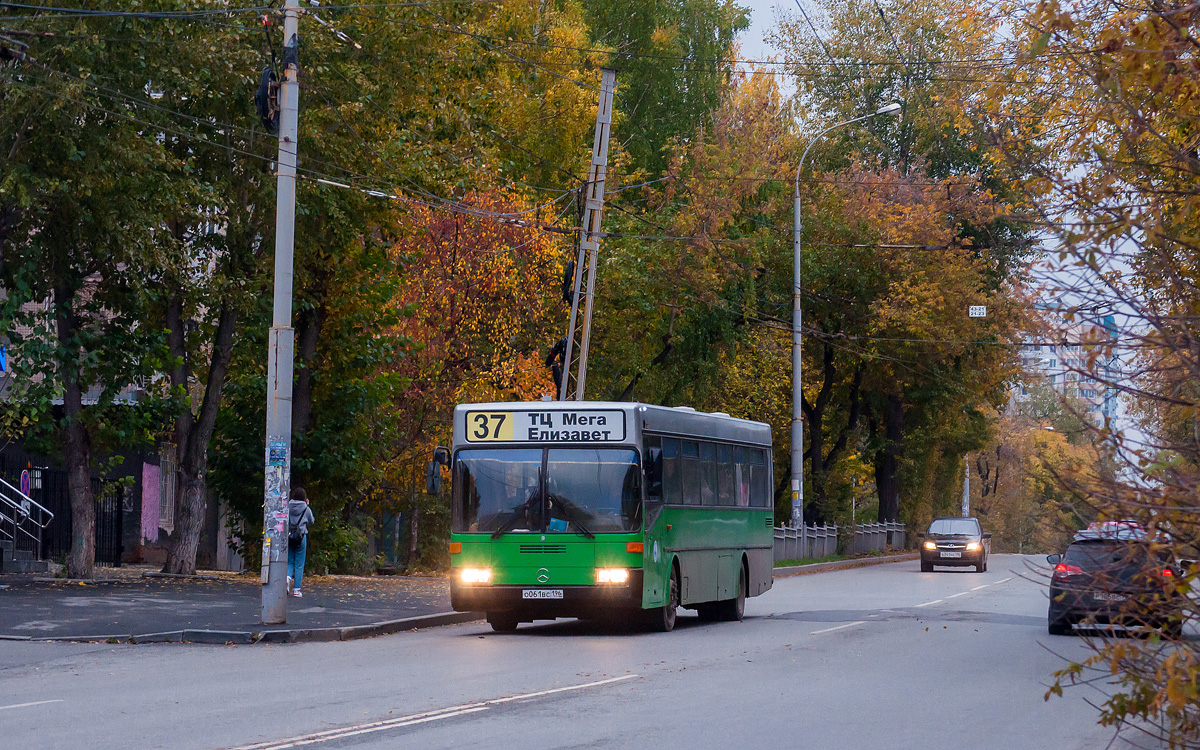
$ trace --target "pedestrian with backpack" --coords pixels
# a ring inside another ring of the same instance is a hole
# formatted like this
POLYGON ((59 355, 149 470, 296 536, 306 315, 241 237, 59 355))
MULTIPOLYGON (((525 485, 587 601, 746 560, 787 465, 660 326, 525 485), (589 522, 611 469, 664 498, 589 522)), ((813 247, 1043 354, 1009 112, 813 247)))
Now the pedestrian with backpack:
POLYGON ((301 589, 306 557, 308 528, 314 520, 314 516, 309 506, 305 489, 298 487, 292 489, 289 504, 289 520, 287 585, 289 594, 296 597, 302 597, 301 589))

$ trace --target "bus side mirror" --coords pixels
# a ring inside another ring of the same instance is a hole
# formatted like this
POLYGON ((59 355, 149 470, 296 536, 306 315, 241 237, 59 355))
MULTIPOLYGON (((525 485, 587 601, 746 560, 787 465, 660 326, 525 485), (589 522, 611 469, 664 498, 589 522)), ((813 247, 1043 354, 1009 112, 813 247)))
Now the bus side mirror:
POLYGON ((439 446, 434 451, 432 460, 428 463, 427 474, 426 494, 435 495, 439 494, 441 487, 441 466, 449 466, 449 450, 444 447, 439 446))

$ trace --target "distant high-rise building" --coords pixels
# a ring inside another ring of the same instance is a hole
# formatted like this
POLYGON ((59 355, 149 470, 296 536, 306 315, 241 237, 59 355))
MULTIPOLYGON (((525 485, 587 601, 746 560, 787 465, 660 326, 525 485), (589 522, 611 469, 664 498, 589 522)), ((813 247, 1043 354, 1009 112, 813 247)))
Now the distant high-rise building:
POLYGON ((1086 415, 1094 424, 1103 424, 1117 415, 1118 391, 1110 385, 1119 377, 1120 368, 1118 358, 1109 354, 1109 346, 1117 333, 1113 316, 1107 316, 1097 324, 1064 323, 1043 336, 1026 338, 1021 355, 1021 364, 1027 376, 1027 384, 1018 385, 1013 392, 1014 400, 1019 403, 1029 401, 1029 385, 1041 385, 1086 406, 1086 415))

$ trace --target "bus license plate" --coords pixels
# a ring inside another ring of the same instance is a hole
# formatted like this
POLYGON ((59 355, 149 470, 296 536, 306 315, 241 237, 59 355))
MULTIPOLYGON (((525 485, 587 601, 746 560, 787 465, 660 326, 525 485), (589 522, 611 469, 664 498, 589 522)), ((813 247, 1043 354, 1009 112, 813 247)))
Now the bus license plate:
POLYGON ((942 551, 939 555, 943 558, 961 558, 962 553, 957 551, 942 551))
POLYGON ((563 599, 563 589, 524 589, 522 592, 522 599, 563 599))

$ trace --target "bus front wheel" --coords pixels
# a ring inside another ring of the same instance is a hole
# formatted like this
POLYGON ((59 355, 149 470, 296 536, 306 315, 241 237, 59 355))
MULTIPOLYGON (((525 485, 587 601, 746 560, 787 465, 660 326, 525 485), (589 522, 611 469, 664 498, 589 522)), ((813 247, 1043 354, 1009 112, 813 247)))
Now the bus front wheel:
POLYGON ((649 611, 649 621, 652 629, 659 632, 670 632, 675 626, 679 601, 679 578, 678 569, 672 566, 669 584, 667 602, 663 605, 649 611))

